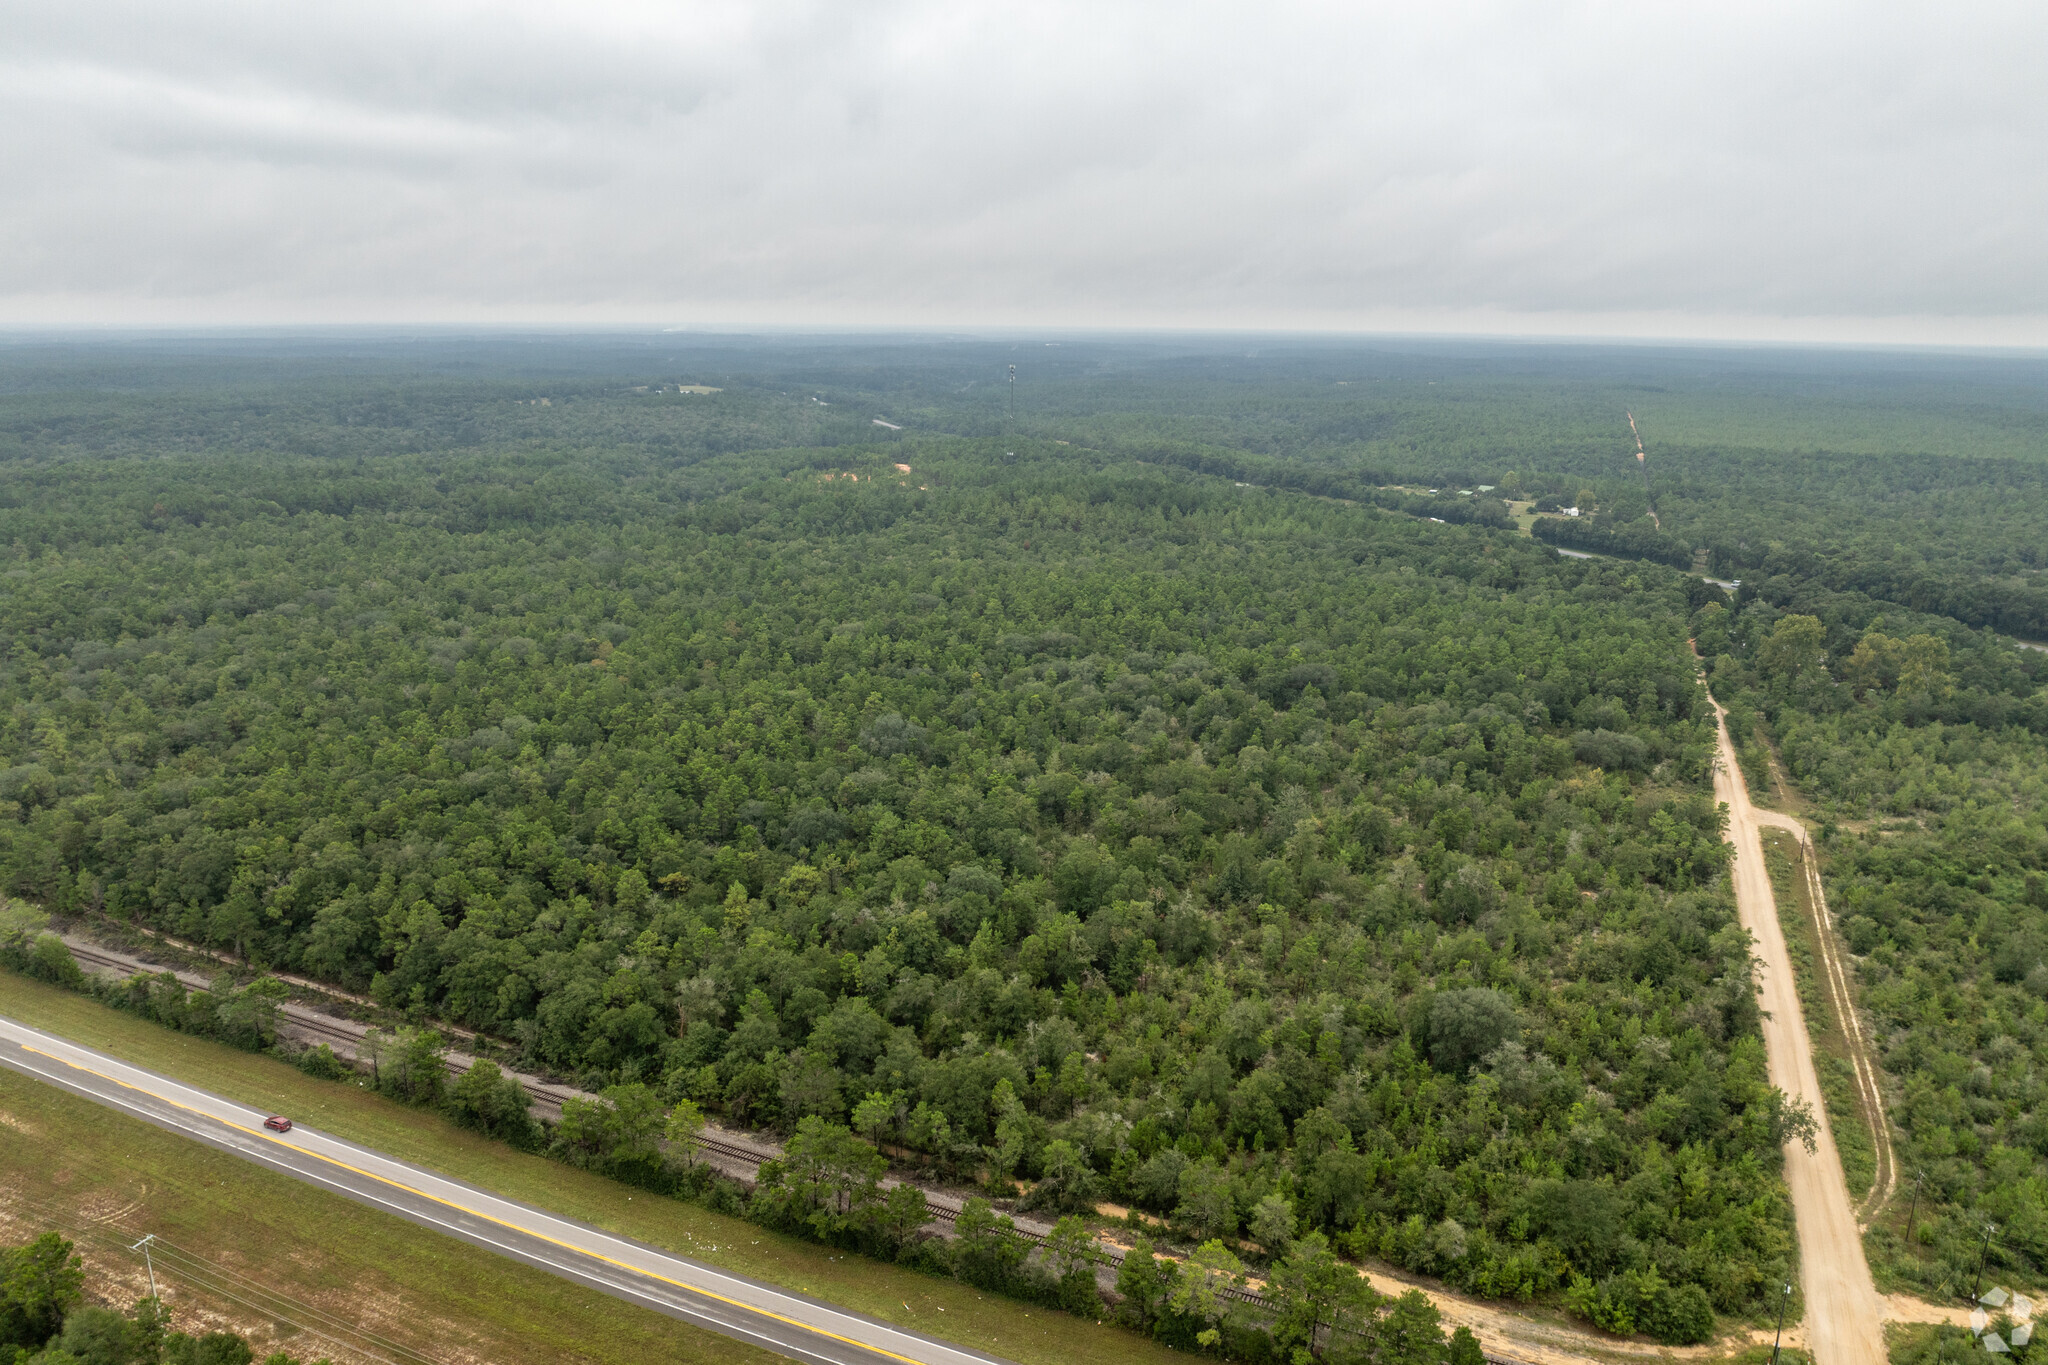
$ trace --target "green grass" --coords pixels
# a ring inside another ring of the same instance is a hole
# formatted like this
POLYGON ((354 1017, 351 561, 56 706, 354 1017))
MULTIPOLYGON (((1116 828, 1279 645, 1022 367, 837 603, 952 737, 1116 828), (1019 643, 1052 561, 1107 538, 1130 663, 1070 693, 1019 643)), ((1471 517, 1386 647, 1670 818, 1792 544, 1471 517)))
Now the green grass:
MULTIPOLYGON (((1927 1323, 1890 1323, 1886 1329, 1888 1360, 1894 1362, 1912 1361, 1919 1365, 1937 1361, 1990 1360, 1998 1358, 1989 1354, 1972 1334, 1959 1325, 1927 1323)), ((2008 1326, 2001 1326, 2001 1335, 2010 1330, 2008 1326)))
MULTIPOLYGON (((106 1051, 111 1055, 258 1108, 290 1115, 305 1124, 524 1202, 895 1323, 982 1348, 1027 1365, 1100 1362, 1104 1365, 1134 1365, 1177 1358, 1163 1346, 1125 1330, 979 1293, 965 1285, 834 1252, 687 1204, 649 1194, 479 1137, 430 1113, 403 1107, 354 1084, 318 1081, 281 1062, 178 1033, 7 971, 0 971, 0 1014, 106 1051)), ((166 1136, 165 1140, 212 1158, 208 1149, 166 1136)), ((414 1236, 429 1237, 396 1219, 385 1220, 414 1236)), ((257 1173, 246 1164, 232 1163, 237 1171, 257 1173)))
POLYGON ((1774 828, 1761 831, 1765 860, 1815 1056, 1815 1062, 1830 1125, 1850 1194, 1858 1200, 1868 1195, 1876 1175, 1876 1150, 1857 1088, 1846 1032, 1828 992, 1816 937, 1818 931, 1806 887, 1801 850, 1789 833, 1774 828))
MULTIPOLYGON (((637 1365, 648 1360, 765 1365, 779 1357, 605 1296, 240 1160, 11 1071, 0 1070, 0 1211, 7 1241, 21 1241, 52 1225, 73 1239, 86 1259, 91 1288, 122 1307, 144 1292, 143 1263, 123 1248, 145 1231, 209 1263, 208 1276, 231 1270, 295 1305, 308 1305, 430 1356, 512 1363, 567 1361, 637 1365)), ((156 1268, 180 1329, 207 1330, 223 1318, 266 1349, 287 1349, 304 1358, 338 1353, 330 1344, 298 1335, 270 1315, 208 1292, 163 1259, 156 1268)), ((302 1308, 277 1310, 306 1321, 302 1308)))

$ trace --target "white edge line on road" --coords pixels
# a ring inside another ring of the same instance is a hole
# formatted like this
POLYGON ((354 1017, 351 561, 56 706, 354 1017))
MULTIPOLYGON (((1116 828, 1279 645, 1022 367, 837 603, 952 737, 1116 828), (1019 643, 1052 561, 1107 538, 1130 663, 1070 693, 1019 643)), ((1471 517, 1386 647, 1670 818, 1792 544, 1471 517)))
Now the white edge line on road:
MULTIPOLYGON (((729 1322, 693 1305, 660 1297, 648 1290, 624 1281, 602 1276, 591 1270, 551 1265, 526 1251, 507 1243, 499 1242, 484 1234, 435 1217, 428 1213, 382 1197, 374 1192, 353 1188, 317 1171, 307 1171, 279 1163, 272 1168, 291 1177, 327 1187, 352 1200, 370 1203, 411 1221, 421 1222, 443 1230, 463 1240, 483 1245, 508 1257, 552 1273, 567 1275, 588 1283, 609 1286, 638 1300, 665 1308, 672 1308, 702 1321, 744 1332, 767 1344, 779 1353, 803 1350, 736 1323, 729 1322)), ((31 1064, 16 1063, 32 1073, 59 1086, 63 1086, 64 1078, 42 1070, 31 1064)), ((201 1139, 219 1139, 199 1126, 180 1126, 178 1130, 201 1139)), ((139 1105, 124 1106, 137 1115, 152 1121, 162 1121, 166 1116, 150 1113, 139 1105)), ((837 1365, 831 1357, 805 1352, 806 1357, 830 1365, 837 1365)), ((264 1160, 261 1154, 230 1150, 231 1154, 242 1155, 246 1159, 264 1160)), ((24 1050, 50 1056, 26 1045, 21 1045, 24 1050)), ((703 1293, 688 1286, 678 1286, 690 1293, 703 1293)), ((739 1305, 749 1312, 762 1312, 745 1305, 739 1305)), ((54 1058, 68 1066, 75 1065, 61 1058, 54 1058)), ((857 1342, 852 1342, 862 1349, 874 1349, 857 1342)), ((303 1152, 301 1148, 286 1146, 287 1150, 303 1152)), ((74 1067, 95 1074, 90 1068, 74 1067)), ((223 1122, 206 1115, 212 1122, 223 1122)), ((659 1280, 664 1277, 648 1276, 659 1280)), ((634 1270, 635 1275, 645 1273, 634 1270)))
MULTIPOLYGON (((747 1313, 758 1314, 794 1328, 912 1365, 928 1365, 925 1361, 808 1323, 772 1309, 759 1307, 709 1289, 698 1287, 553 1235, 528 1228, 510 1220, 483 1211, 467 1208, 455 1201, 299 1145, 268 1137, 266 1132, 236 1123, 92 1067, 25 1043, 16 1044, 23 1049, 161 1102, 197 1115, 205 1121, 347 1171, 365 1179, 396 1188, 414 1196, 594 1260, 631 1274, 664 1283, 687 1293, 712 1299, 747 1313)), ((949 1345, 943 1349, 996 1365, 995 1359, 949 1345)), ((333 1181, 307 1173, 305 1177, 342 1191, 360 1195, 333 1181)), ((510 1254, 511 1249, 474 1233, 463 1231, 461 1235, 474 1238, 510 1254)), ((454 1226, 418 1213, 421 1219, 456 1232, 454 1226)), ((402 1211, 399 1206, 380 1199, 375 1202, 391 1210, 402 1211)), ((55 1081, 59 1078, 41 1072, 46 1080, 55 1081)), ((896 1329, 881 1324, 894 1335, 896 1329)))

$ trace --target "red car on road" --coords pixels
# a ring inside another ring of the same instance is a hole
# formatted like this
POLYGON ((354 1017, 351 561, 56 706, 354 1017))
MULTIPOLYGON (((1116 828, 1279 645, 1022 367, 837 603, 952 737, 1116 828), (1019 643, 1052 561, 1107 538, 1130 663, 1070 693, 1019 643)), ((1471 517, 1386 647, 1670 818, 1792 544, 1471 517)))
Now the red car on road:
POLYGON ((289 1132, 292 1128, 292 1122, 289 1118, 281 1116, 269 1116, 264 1121, 264 1128, 280 1133, 289 1132))

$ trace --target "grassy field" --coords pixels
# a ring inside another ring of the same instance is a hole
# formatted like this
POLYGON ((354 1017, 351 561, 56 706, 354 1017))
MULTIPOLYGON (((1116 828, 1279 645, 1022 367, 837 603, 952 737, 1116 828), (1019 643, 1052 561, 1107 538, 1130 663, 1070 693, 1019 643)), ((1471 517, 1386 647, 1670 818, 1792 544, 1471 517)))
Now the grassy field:
POLYGON ((1820 932, 1807 887, 1803 850, 1789 832, 1771 827, 1762 831, 1765 860, 1793 968, 1831 1127, 1851 1196, 1861 1200, 1869 1193, 1876 1175, 1876 1150, 1856 1083, 1845 1027, 1826 988, 1816 935, 1820 932))
MULTIPOLYGON (((1099 1361, 1128 1365, 1174 1358, 1164 1347, 1133 1333, 979 1293, 964 1285, 837 1253, 516 1151, 463 1130, 434 1115, 398 1105, 350 1084, 315 1080, 281 1062, 184 1035, 0 970, 0 1014, 104 1050, 131 1062, 520 1200, 900 1324, 982 1348, 1028 1365, 1099 1361)), ((52 1126, 48 1139, 0 1142, 0 1176, 12 1186, 35 1189, 31 1172, 50 1165, 50 1149, 74 1130, 89 1137, 87 1149, 62 1148, 68 1157, 94 1151, 111 1181, 119 1178, 132 1143, 186 1154, 192 1170, 222 1171, 218 1197, 200 1212, 200 1220, 233 1223, 246 1195, 262 1188, 261 1210, 316 1199, 448 1258, 473 1257, 485 1271, 508 1281, 538 1274, 318 1192, 5 1072, 0 1104, 29 1122, 10 1098, 33 1093, 78 1111, 74 1126, 52 1126)), ((608 1332, 613 1322, 644 1321, 648 1332, 691 1330, 543 1276, 539 1279, 590 1301, 593 1330, 608 1332)), ((137 1203, 124 1224, 148 1231, 170 1213, 155 1202, 183 1184, 145 1180, 113 1199, 111 1207, 137 1203)), ((603 1354, 584 1342, 582 1360, 649 1359, 643 1339, 621 1330, 617 1349, 603 1354)), ((490 1330, 493 1318, 447 1317, 456 1344, 463 1334, 490 1330)), ((692 1332, 700 1351, 728 1353, 740 1347, 692 1332)), ((292 1228, 340 1226, 294 1215, 282 1221, 292 1228)), ((566 1358, 551 1346, 531 1358, 566 1358)), ((274 1227, 253 1243, 277 1242, 274 1227)), ((337 1264, 330 1279, 348 1274, 337 1264)))
POLYGON ((10 1071, 0 1071, 0 1239, 15 1245, 52 1226, 73 1239, 86 1259, 93 1294, 122 1308, 148 1291, 144 1262, 125 1248, 147 1231, 169 1245, 154 1267, 178 1328, 197 1332, 225 1325, 249 1335, 261 1355, 278 1349, 313 1358, 523 1362, 729 1362, 733 1365, 768 1365, 773 1355, 615 1300, 239 1160, 10 1071), (341 1342, 319 1340, 293 1324, 321 1331, 323 1314, 355 1329, 325 1328, 341 1342))

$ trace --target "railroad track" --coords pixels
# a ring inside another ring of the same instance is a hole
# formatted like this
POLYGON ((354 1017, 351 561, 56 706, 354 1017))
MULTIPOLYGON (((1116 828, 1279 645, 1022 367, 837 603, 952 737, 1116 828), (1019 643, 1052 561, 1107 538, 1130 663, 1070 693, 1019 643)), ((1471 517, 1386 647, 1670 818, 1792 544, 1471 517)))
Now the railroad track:
MULTIPOLYGON (((361 1025, 351 1025, 302 1006, 285 1005, 280 1011, 287 1026, 332 1043, 340 1043, 354 1052, 369 1030, 361 1025)), ((779 1157, 778 1152, 700 1133, 696 1141, 702 1150, 729 1160, 756 1166, 779 1157)), ((138 964, 79 943, 70 943, 73 954, 83 964, 127 975, 136 973, 138 964)), ((554 1086, 519 1075, 522 1088, 531 1098, 559 1107, 564 1099, 582 1097, 582 1093, 569 1086, 554 1086)), ((956 1223, 960 1210, 932 1202, 928 1207, 933 1220, 950 1226, 956 1223)), ((1012 1234, 1034 1246, 1044 1246, 1046 1237, 1025 1229, 1018 1229, 1012 1234)), ((1110 1265, 1121 1265, 1121 1254, 1104 1249, 1110 1265)), ((1262 1302, 1254 1295, 1244 1295, 1247 1301, 1262 1302)))
MULTIPOLYGON (((341 1043, 353 1052, 369 1031, 367 1027, 351 1025, 306 1007, 287 1004, 279 1008, 285 1024, 295 1030, 331 1043, 341 1043)), ((125 977, 141 973, 154 974, 172 969, 154 967, 77 942, 67 942, 73 956, 83 967, 108 971, 125 977)), ((578 1097, 581 1093, 572 1087, 555 1085, 514 1074, 529 1097, 558 1108, 564 1099, 578 1097)), ((189 973, 173 972, 185 987, 210 990, 210 984, 189 973)), ((466 1040, 474 1040, 478 1035, 451 1027, 448 1031, 466 1040)), ((755 1161, 763 1159, 759 1154, 747 1153, 745 1159, 755 1161)), ((736 1147, 733 1154, 741 1155, 736 1147)))
POLYGON ((717 1155, 757 1165, 766 1161, 777 1159, 778 1154, 763 1149, 744 1146, 740 1144, 700 1134, 696 1140, 700 1147, 717 1155))
MULTIPOLYGON (((138 968, 135 963, 74 942, 66 942, 74 958, 84 966, 104 969, 120 973, 124 976, 138 974, 138 968)), ((153 968, 144 963, 140 970, 155 974, 172 970, 168 968, 153 968)), ((186 973, 175 973, 183 984, 189 987, 193 984, 185 979, 186 973)))
MULTIPOLYGON (((368 1031, 300 1006, 285 1006, 280 1011, 291 1028, 347 1046, 353 1053, 368 1031)), ((696 1145, 711 1154, 757 1167, 766 1161, 778 1159, 779 1153, 700 1133, 696 1145)), ((141 964, 74 942, 67 945, 81 965, 127 976, 151 969, 148 964, 141 964)), ((581 1097, 583 1093, 567 1086, 558 1086, 514 1074, 529 1097, 559 1108, 564 1099, 581 1097)), ((1222 1290, 1224 1298, 1269 1310, 1273 1303, 1254 1291, 1232 1287, 1222 1290)), ((961 1210, 928 1201, 927 1210, 932 1222, 955 1226, 961 1210)), ((1034 1247, 1043 1247, 1048 1240, 1045 1235, 1016 1227, 1010 1234, 1034 1247)), ((1123 1253, 1109 1246, 1099 1246, 1101 1261, 1112 1269, 1122 1266, 1123 1253)), ((1531 1365, 1519 1358, 1488 1352, 1483 1356, 1490 1365, 1531 1365)), ((459 1030, 449 1030, 471 1040, 478 1035, 459 1030)), ((184 973, 173 973, 189 986, 184 973)))
MULTIPOLYGON (((369 1029, 353 1026, 304 1007, 286 1005, 280 1011, 287 1026, 333 1043, 341 1043, 353 1052, 360 1045, 369 1029)), ((696 1140, 699 1147, 711 1154, 755 1167, 780 1155, 775 1152, 700 1133, 696 1140)), ((69 945, 80 964, 132 976, 137 970, 137 964, 77 943, 69 945)), ((564 1099, 580 1097, 581 1093, 570 1087, 554 1086, 519 1076, 520 1084, 529 1097, 559 1108, 564 1099)), ((931 1221, 954 1227, 961 1211, 941 1204, 927 1203, 931 1221)), ((1226 1298, 1268 1308, 1269 1302, 1253 1291, 1231 1288, 1223 1290, 1226 1298)), ((1034 1247, 1043 1247, 1048 1239, 1042 1234, 1018 1227, 1010 1234, 1034 1247)), ((1123 1255, 1111 1247, 1101 1248, 1102 1260, 1113 1269, 1122 1266, 1123 1255)))
MULTIPOLYGON (((321 1015, 316 1012, 300 1008, 283 1011, 288 1026, 333 1042, 341 1042, 353 1049, 360 1045, 368 1030, 359 1031, 343 1023, 321 1015)), ((583 1093, 572 1088, 535 1080, 517 1073, 507 1073, 514 1075, 528 1096, 559 1108, 564 1099, 581 1097, 583 1093)))

